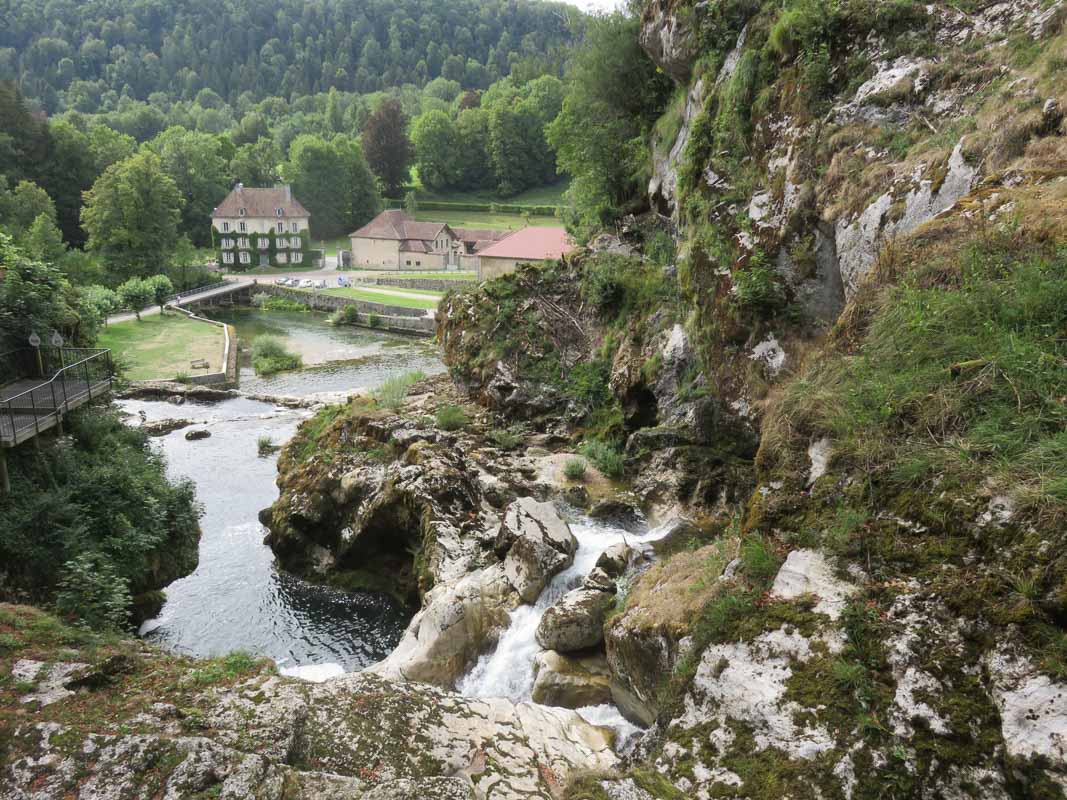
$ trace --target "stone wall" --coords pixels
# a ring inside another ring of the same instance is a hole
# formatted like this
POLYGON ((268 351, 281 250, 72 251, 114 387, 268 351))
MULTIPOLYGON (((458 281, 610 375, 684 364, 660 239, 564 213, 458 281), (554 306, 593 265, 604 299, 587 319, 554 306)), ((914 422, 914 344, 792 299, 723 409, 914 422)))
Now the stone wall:
POLYGON ((426 336, 434 336, 435 328, 434 317, 424 309, 416 309, 366 301, 335 295, 330 295, 308 291, 290 289, 272 284, 255 284, 250 287, 251 295, 262 293, 281 296, 304 305, 314 310, 332 312, 347 307, 355 307, 358 313, 357 320, 352 324, 380 329, 426 336), (371 317, 377 318, 375 324, 371 324, 371 317))
POLYGON ((194 385, 228 387, 234 387, 238 386, 239 376, 237 365, 237 335, 234 327, 217 321, 198 316, 187 310, 178 306, 167 305, 169 309, 182 314, 191 320, 220 327, 224 330, 224 347, 222 360, 223 370, 215 372, 188 376, 187 382, 194 385))
POLYGON ((461 289, 476 285, 476 281, 460 279, 446 279, 383 277, 361 277, 354 278, 354 282, 366 284, 397 287, 415 290, 440 291, 447 291, 457 288, 461 289))

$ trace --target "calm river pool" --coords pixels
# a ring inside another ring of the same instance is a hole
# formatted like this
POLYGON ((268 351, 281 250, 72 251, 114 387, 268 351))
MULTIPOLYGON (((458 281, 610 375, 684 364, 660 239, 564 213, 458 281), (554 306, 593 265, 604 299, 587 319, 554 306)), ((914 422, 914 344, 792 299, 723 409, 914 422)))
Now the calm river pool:
MULTIPOLYGON (((310 413, 241 398, 212 404, 123 401, 120 405, 131 414, 151 420, 185 418, 210 431, 212 437, 196 441, 185 440, 186 427, 153 441, 167 457, 171 476, 193 479, 204 510, 198 570, 166 587, 167 601, 159 617, 144 624, 141 633, 148 639, 193 656, 215 656, 239 649, 274 659, 283 670, 322 667, 350 672, 380 660, 395 647, 412 613, 387 596, 369 593, 350 594, 305 582, 278 569, 263 539, 266 532, 256 515, 276 499, 276 456, 260 457, 256 448, 263 435, 283 444, 310 413)), ((245 391, 295 395, 372 387, 394 373, 418 368, 433 374, 444 368, 429 342, 358 329, 330 327, 322 315, 235 311, 212 315, 236 325, 244 342, 258 331, 278 336, 304 355, 305 363, 317 366, 265 380, 241 378, 245 391)))

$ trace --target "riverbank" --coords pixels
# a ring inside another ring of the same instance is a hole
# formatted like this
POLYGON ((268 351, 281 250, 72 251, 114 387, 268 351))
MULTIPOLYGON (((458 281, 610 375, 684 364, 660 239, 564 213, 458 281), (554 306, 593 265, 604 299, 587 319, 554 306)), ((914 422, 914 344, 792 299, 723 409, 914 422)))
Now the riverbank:
POLYGON ((112 350, 114 361, 122 368, 124 377, 133 381, 184 378, 207 373, 224 373, 226 369, 226 332, 221 328, 192 319, 176 312, 143 317, 140 321, 134 320, 112 324, 102 330, 98 338, 99 345, 112 350))

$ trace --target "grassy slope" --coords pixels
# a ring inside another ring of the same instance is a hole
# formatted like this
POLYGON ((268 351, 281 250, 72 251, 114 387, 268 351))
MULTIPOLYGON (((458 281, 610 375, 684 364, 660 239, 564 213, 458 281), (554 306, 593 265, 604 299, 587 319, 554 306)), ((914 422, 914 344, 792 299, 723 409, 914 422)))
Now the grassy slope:
POLYGON ((554 184, 530 189, 511 198, 501 198, 490 190, 463 191, 459 190, 432 190, 419 185, 415 187, 417 198, 445 202, 462 202, 497 203, 521 205, 563 205, 563 195, 569 186, 569 179, 564 179, 554 184))
POLYGON ((125 376, 131 380, 142 380, 171 378, 183 373, 190 375, 221 370, 225 336, 221 328, 201 322, 193 321, 177 314, 169 313, 144 318, 140 321, 132 321, 115 324, 103 330, 99 338, 100 346, 112 349, 117 362, 125 366, 125 376), (205 359, 210 365, 210 370, 192 370, 190 362, 196 359, 205 359))

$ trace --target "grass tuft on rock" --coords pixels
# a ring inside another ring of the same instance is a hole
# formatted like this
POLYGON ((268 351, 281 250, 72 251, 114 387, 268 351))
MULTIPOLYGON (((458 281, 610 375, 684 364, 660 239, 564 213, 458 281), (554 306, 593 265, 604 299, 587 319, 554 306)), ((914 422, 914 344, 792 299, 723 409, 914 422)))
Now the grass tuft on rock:
POLYGON ((419 370, 415 370, 392 376, 384 381, 379 387, 371 393, 374 398, 380 406, 395 411, 401 408, 409 390, 413 385, 425 379, 427 374, 419 370))

